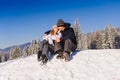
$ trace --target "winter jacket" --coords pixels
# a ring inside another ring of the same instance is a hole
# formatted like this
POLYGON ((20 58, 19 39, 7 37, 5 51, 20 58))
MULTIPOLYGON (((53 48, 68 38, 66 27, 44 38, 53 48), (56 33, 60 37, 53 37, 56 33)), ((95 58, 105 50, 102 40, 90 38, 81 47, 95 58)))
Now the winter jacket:
POLYGON ((54 35, 51 35, 50 33, 43 37, 43 40, 46 40, 50 43, 48 44, 54 45, 54 42, 52 41, 56 40, 57 36, 59 38, 63 37, 62 36, 60 32, 54 35))
POLYGON ((62 37, 60 38, 61 42, 63 42, 68 39, 70 39, 77 47, 77 43, 75 35, 73 28, 72 28, 68 26, 69 27, 66 27, 64 31, 61 31, 62 37))

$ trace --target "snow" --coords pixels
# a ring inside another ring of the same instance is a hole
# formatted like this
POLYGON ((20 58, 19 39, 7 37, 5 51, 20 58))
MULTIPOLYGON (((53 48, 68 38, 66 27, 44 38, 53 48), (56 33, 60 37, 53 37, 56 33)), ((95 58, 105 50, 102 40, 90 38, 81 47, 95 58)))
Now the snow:
POLYGON ((66 62, 63 60, 58 60, 57 61, 56 56, 57 55, 49 57, 51 58, 49 62, 45 65, 41 66, 40 63, 37 62, 37 56, 36 54, 25 58, 21 58, 13 60, 3 63, 0 64, 0 80, 120 80, 120 49, 109 49, 107 50, 88 50, 78 51, 74 52, 71 56, 71 58, 70 62, 66 62))

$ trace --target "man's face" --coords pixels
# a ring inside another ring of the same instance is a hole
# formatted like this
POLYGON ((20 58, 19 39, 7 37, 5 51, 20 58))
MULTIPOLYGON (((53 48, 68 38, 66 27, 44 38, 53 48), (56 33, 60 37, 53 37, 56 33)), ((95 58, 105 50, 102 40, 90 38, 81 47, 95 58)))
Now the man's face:
POLYGON ((59 26, 61 27, 58 27, 60 31, 64 31, 65 27, 63 26, 59 26))

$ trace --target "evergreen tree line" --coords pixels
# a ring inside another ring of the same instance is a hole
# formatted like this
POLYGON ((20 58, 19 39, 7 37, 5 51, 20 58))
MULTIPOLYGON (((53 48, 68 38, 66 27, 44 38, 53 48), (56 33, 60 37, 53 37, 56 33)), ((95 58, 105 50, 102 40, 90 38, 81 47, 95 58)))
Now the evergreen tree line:
POLYGON ((80 30, 80 25, 77 19, 76 19, 74 24, 72 26, 74 30, 78 44, 77 49, 81 50, 90 49, 120 49, 120 30, 117 30, 117 28, 113 28, 111 24, 105 27, 104 30, 97 30, 94 32, 92 32, 85 34, 80 30))
POLYGON ((40 42, 41 44, 40 40, 36 41, 37 40, 32 40, 31 44, 27 46, 26 45, 22 51, 19 46, 15 46, 11 48, 9 52, 5 54, 0 54, 0 63, 2 62, 6 62, 4 61, 15 59, 21 57, 25 57, 30 55, 35 54, 37 53, 40 47, 40 42))

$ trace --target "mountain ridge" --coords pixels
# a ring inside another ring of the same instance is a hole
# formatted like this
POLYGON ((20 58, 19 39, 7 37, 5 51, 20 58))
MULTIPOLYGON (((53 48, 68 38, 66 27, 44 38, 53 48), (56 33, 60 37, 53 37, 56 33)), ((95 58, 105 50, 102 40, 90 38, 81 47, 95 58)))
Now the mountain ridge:
POLYGON ((31 43, 32 42, 28 42, 20 45, 15 45, 2 49, 0 49, 0 53, 2 53, 9 52, 12 47, 19 46, 21 50, 23 50, 25 46, 29 46, 31 43))

